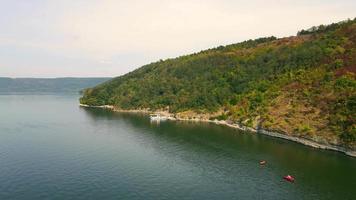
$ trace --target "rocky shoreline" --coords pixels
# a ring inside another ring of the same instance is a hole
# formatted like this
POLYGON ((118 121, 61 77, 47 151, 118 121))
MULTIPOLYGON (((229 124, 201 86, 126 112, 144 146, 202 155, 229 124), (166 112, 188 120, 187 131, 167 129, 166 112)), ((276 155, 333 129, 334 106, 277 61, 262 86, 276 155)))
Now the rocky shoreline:
MULTIPOLYGON (((215 120, 196 118, 184 118, 178 117, 171 113, 163 111, 155 112, 167 117, 169 120, 186 121, 205 122, 228 126, 229 127, 261 134, 279 138, 295 142, 308 146, 315 148, 336 151, 341 152, 347 155, 352 157, 356 157, 356 151, 351 151, 339 146, 329 145, 325 144, 321 144, 307 139, 291 136, 263 129, 256 129, 238 124, 234 123, 229 123, 224 120, 215 120)), ((111 105, 94 106, 90 106, 85 104, 78 104, 82 107, 97 108, 107 109, 111 110, 115 112, 132 113, 141 113, 148 114, 153 112, 149 110, 128 110, 118 109, 111 105)))

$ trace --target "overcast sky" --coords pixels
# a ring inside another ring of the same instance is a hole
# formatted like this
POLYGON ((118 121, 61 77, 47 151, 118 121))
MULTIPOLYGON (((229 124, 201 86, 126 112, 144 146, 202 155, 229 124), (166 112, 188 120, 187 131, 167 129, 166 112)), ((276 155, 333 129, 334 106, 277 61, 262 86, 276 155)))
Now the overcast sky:
POLYGON ((83 77, 114 76, 121 75, 150 62, 186 54, 221 45, 239 42, 248 39, 273 35, 279 37, 295 35, 298 30, 321 24, 326 24, 356 17, 356 0, 350 0, 250 0, 246 1, 238 0, 0 0, 0 76, 21 77, 83 77))

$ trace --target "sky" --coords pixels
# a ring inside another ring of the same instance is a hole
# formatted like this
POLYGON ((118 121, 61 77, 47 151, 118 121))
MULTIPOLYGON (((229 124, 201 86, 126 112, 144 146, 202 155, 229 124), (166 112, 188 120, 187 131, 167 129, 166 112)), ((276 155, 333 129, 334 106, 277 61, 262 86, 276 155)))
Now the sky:
POLYGON ((112 77, 122 75, 143 65, 162 59, 175 57, 222 45, 240 42, 249 39, 268 36, 284 37, 295 35, 298 30, 305 29, 315 25, 326 24, 356 17, 356 0, 250 0, 246 1, 238 0, 0 0, 0 77, 112 77))

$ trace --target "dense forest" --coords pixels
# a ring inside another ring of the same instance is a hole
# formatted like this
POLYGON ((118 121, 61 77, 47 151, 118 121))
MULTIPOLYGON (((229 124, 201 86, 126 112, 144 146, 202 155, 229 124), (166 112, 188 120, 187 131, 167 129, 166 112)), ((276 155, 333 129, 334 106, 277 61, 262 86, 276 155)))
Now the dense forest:
POLYGON ((0 94, 17 93, 77 93, 86 88, 91 87, 109 80, 109 78, 14 78, 0 77, 0 94))
POLYGON ((298 32, 297 36, 283 38, 269 37, 250 40, 235 44, 215 48, 188 55, 149 64, 127 74, 116 78, 92 88, 86 89, 80 103, 91 105, 113 105, 122 109, 135 109, 168 110, 172 113, 183 113, 208 114, 211 119, 227 120, 253 127, 277 131, 286 134, 301 137, 322 143, 340 145, 355 150, 356 141, 356 19, 326 25, 322 25, 298 32))

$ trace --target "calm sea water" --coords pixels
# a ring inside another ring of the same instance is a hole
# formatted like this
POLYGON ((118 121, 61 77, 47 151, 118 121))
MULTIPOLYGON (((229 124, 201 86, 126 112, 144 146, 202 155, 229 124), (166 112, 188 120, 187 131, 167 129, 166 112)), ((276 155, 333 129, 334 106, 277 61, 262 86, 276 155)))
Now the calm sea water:
POLYGON ((145 115, 122 114, 96 109, 86 109, 78 107, 78 95, 0 95, 0 199, 150 199, 315 199, 356 199, 356 159, 336 152, 317 150, 287 141, 244 132, 212 124, 185 122, 164 122, 153 125, 145 115), (287 174, 293 175, 297 178, 294 184, 284 181, 281 177, 287 174), (257 163, 262 159, 269 161, 263 168, 257 163))

